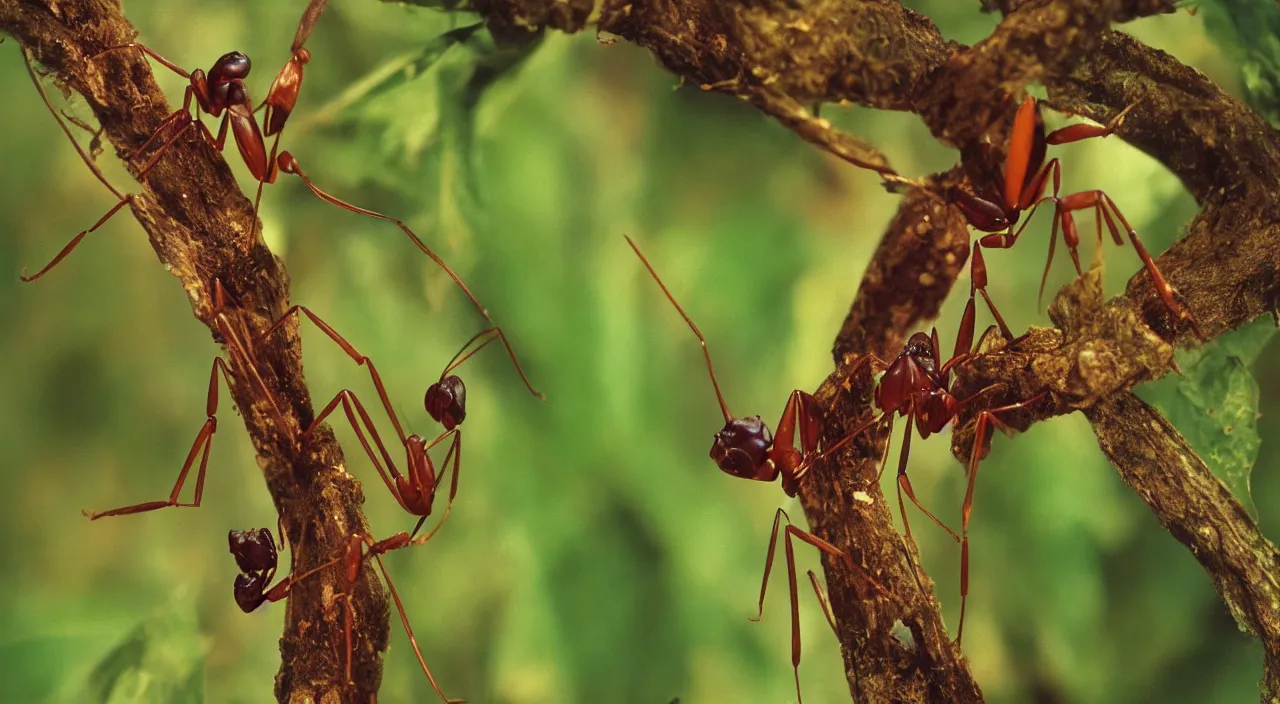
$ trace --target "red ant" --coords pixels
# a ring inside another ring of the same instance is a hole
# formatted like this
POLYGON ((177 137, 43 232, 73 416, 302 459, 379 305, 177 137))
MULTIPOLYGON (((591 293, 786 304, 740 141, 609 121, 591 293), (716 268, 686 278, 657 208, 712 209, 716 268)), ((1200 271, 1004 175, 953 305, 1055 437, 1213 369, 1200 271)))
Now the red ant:
POLYGON ((276 544, 269 528, 245 531, 230 531, 228 537, 230 550, 242 572, 235 580, 234 591, 237 604, 247 614, 265 603, 278 601, 287 597, 292 586, 316 573, 339 563, 344 564, 343 579, 347 592, 336 596, 343 600, 346 649, 345 679, 348 683, 352 681, 351 667, 353 642, 353 625, 350 606, 350 597, 358 581, 364 560, 374 557, 397 607, 401 620, 421 667, 438 695, 448 704, 457 704, 465 700, 448 699, 442 692, 425 662, 410 625, 401 600, 380 558, 382 554, 418 543, 407 533, 402 532, 377 543, 367 536, 352 535, 343 554, 295 578, 285 577, 273 587, 267 588, 278 566, 278 556, 276 544), (367 543, 368 549, 362 553, 362 549, 367 543))
POLYGON ((973 355, 967 350, 959 351, 950 359, 938 365, 942 359, 936 327, 929 336, 920 331, 913 335, 893 362, 888 364, 873 355, 864 356, 855 367, 871 362, 885 369, 875 388, 874 401, 882 414, 855 430, 854 434, 888 420, 890 435, 895 415, 907 417, 897 475, 897 491, 900 513, 907 539, 912 539, 902 496, 904 492, 917 507, 961 545, 961 612, 956 641, 961 642, 967 597, 969 556, 968 531, 978 464, 988 451, 993 427, 1009 430, 997 415, 1033 406, 1045 397, 1044 392, 1028 400, 980 411, 977 415, 974 442, 966 470, 968 484, 962 508, 962 532, 958 535, 920 503, 916 496, 906 472, 913 426, 923 439, 944 429, 972 401, 1001 385, 990 386, 960 400, 952 392, 951 371, 973 355))
POLYGON ((350 603, 351 594, 358 580, 364 561, 371 557, 375 559, 397 609, 403 627, 414 651, 420 666, 437 695, 447 704, 463 704, 465 700, 448 698, 443 693, 426 664, 407 617, 403 604, 381 558, 382 554, 422 542, 412 540, 409 534, 402 532, 376 543, 370 536, 354 534, 350 536, 346 552, 339 559, 345 568, 343 576, 348 592, 338 596, 344 600, 344 623, 346 646, 346 680, 351 683, 351 669, 353 642, 353 624, 350 603))
MULTIPOLYGON (((215 357, 212 365, 206 404, 207 419, 198 434, 184 462, 169 498, 163 501, 152 501, 105 511, 84 512, 92 521, 104 517, 135 514, 170 507, 200 507, 212 439, 217 430, 218 390, 218 377, 220 373, 230 388, 233 376, 226 361, 221 357, 215 357), (200 458, 193 501, 189 503, 180 502, 179 497, 197 454, 200 458)), ((238 331, 227 314, 228 296, 220 280, 214 279, 213 284, 214 323, 230 354, 240 359, 239 367, 246 371, 255 385, 269 402, 269 410, 280 433, 287 432, 289 426, 258 370, 258 366, 251 349, 246 343, 247 331, 238 331)))
MULTIPOLYGON (((815 397, 801 389, 792 392, 780 418, 775 436, 758 415, 736 418, 730 413, 715 376, 704 336, 667 288, 655 270, 633 240, 625 238, 653 278, 701 343, 704 358, 726 425, 715 434, 710 456, 721 470, 735 477, 772 483, 781 476, 781 486, 789 497, 797 496, 799 484, 813 465, 844 445, 864 428, 858 429, 822 452, 818 451, 824 414, 815 397), (794 446, 797 426, 800 434, 800 448, 794 446)), ((798 699, 802 702, 798 672, 801 654, 797 583, 793 543, 793 537, 808 543, 857 572, 878 591, 883 591, 879 584, 846 553, 820 537, 795 527, 781 507, 776 512, 767 555, 757 616, 750 619, 757 622, 762 616, 765 596, 782 522, 786 520, 784 544, 791 602, 792 656, 798 699)), ((834 616, 812 570, 808 575, 830 625, 835 632, 834 616)))
MULTIPOLYGON (((230 52, 219 58, 206 74, 201 68, 189 73, 144 45, 134 42, 106 49, 93 56, 91 60, 108 53, 134 47, 191 82, 185 90, 182 108, 169 115, 135 153, 142 153, 174 125, 182 125, 152 155, 136 175, 142 180, 164 153, 189 129, 198 129, 217 151, 223 151, 229 125, 242 158, 259 184, 258 197, 263 183, 275 181, 275 145, 268 159, 263 134, 253 113, 265 106, 265 135, 278 137, 296 103, 303 76, 303 67, 311 58, 304 46, 328 0, 311 0, 300 20, 291 49, 291 58, 282 68, 273 82, 267 98, 256 108, 252 108, 244 82, 251 69, 250 57, 241 52, 230 52), (222 119, 217 137, 191 112, 194 98, 197 110, 222 119)), ((107 184, 118 199, 117 203, 89 228, 79 233, 47 264, 35 274, 20 276, 25 283, 41 278, 74 250, 87 234, 94 232, 133 199, 123 195, 107 184)), ((249 235, 250 245, 255 238, 257 205, 255 200, 254 216, 249 235)), ((282 157, 281 166, 287 161, 296 169, 296 162, 282 157)))
POLYGON ((983 142, 976 154, 967 155, 965 162, 973 192, 958 188, 952 189, 950 195, 972 227, 989 234, 974 242, 971 269, 971 291, 955 350, 957 354, 970 349, 974 332, 974 293, 982 295, 1006 339, 1014 338, 985 290, 988 278, 980 247, 1008 249, 1013 246, 1030 220, 1030 216, 1015 230, 1022 213, 1035 210, 1043 202, 1052 201, 1056 207, 1048 257, 1040 287, 1041 298, 1053 256, 1059 226, 1078 275, 1083 274, 1077 249, 1080 239, 1073 212, 1094 208, 1097 221, 1097 241, 1101 246, 1103 221, 1117 245, 1122 245, 1121 228, 1125 231, 1153 281, 1157 293, 1176 319, 1194 324, 1194 319, 1177 300, 1175 291, 1163 276, 1138 236, 1111 198, 1101 190, 1089 190, 1060 197, 1061 169, 1059 158, 1045 162, 1046 147, 1112 135, 1136 104, 1128 106, 1104 126, 1081 123, 1068 126, 1046 134, 1039 104, 1029 94, 1017 109, 1009 138, 1009 147, 1003 166, 997 167, 992 162, 990 142, 983 142), (1044 195, 1051 176, 1053 183, 1053 195, 1044 195))
POLYGON ((494 326, 472 337, 448 365, 438 381, 429 388, 424 400, 428 412, 447 429, 429 443, 418 434, 407 435, 395 412, 388 393, 372 360, 362 354, 333 328, 305 306, 293 306, 264 333, 264 337, 271 335, 291 317, 302 313, 358 364, 367 368, 382 404, 406 453, 407 476, 400 473, 363 404, 351 390, 343 389, 328 403, 302 435, 302 444, 304 448, 315 429, 340 405, 363 447, 387 488, 406 512, 420 518, 409 537, 415 536, 431 512, 439 480, 452 462, 453 475, 444 518, 431 532, 415 541, 417 545, 426 541, 441 527, 448 516, 457 491, 461 449, 461 430, 457 427, 465 417, 465 385, 460 378, 449 373, 493 340, 501 340, 519 374, 531 392, 542 397, 530 384, 501 330, 494 326), (439 478, 428 451, 451 436, 439 478), (480 338, 485 338, 481 344, 472 346, 480 338), (368 440, 371 436, 376 453, 368 440))
MULTIPOLYGON (((279 136, 296 103, 302 80, 303 67, 310 59, 310 53, 301 45, 309 36, 327 0, 312 0, 303 14, 295 37, 291 57, 275 78, 267 98, 256 108, 252 108, 244 80, 252 69, 249 57, 241 52, 231 52, 220 57, 207 73, 199 69, 189 73, 145 45, 132 43, 106 49, 92 58, 111 52, 135 48, 189 81, 181 108, 167 117, 137 153, 142 153, 175 125, 181 125, 151 156, 139 171, 138 178, 145 176, 169 147, 189 129, 198 129, 208 143, 220 152, 224 149, 229 124, 241 156, 259 186, 259 198, 262 184, 274 183, 279 171, 299 176, 314 195, 348 211, 393 223, 425 254, 446 272, 490 325, 493 320, 458 275, 401 220, 353 205, 323 191, 312 182, 293 155, 287 151, 276 154, 279 136), (223 119, 216 138, 198 117, 201 112, 223 119), (259 126, 253 113, 266 106, 265 130, 259 126), (278 137, 268 156, 263 133, 278 137)), ((32 276, 22 275, 22 281, 30 282, 41 278, 73 251, 87 234, 96 230, 133 199, 116 192, 119 201, 88 229, 79 233, 47 264, 32 276)), ((250 246, 255 238, 257 204, 255 199, 253 224, 249 230, 250 246)))

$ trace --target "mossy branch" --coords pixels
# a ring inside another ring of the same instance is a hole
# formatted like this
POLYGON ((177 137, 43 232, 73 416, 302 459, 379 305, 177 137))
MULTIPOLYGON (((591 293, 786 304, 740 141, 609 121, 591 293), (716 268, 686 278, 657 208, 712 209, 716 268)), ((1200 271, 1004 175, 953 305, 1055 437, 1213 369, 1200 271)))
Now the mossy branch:
MULTIPOLYGON (((292 555, 293 570, 303 572, 344 553, 349 534, 367 532, 360 485, 343 470, 343 454, 327 428, 317 433, 306 455, 300 454, 294 439, 314 419, 310 399, 302 377, 301 352, 296 323, 269 339, 256 339, 289 307, 288 276, 281 263, 260 242, 247 246, 252 209, 221 156, 194 132, 177 141, 143 180, 145 190, 131 197, 131 210, 146 232, 161 263, 179 280, 196 316, 221 344, 211 293, 214 280, 219 280, 233 298, 224 314, 234 329, 250 331, 252 362, 237 355, 226 355, 234 378, 231 395, 256 449, 258 462, 291 544, 302 547, 292 555), (267 393, 279 405, 288 428, 272 419, 267 393), (267 389, 250 382, 245 364, 253 363, 267 389)), ((0 0, 0 29, 12 36, 53 75, 57 82, 84 98, 127 167, 137 177, 139 164, 129 160, 172 110, 140 52, 121 51, 90 60, 97 52, 133 41, 137 34, 117 5, 106 0, 0 0)), ((346 682, 343 609, 334 596, 346 591, 340 569, 326 570, 294 586, 286 610, 275 696, 282 702, 366 702, 375 697, 381 680, 381 657, 386 648, 389 622, 386 598, 372 566, 366 565, 352 601, 356 633, 352 683, 346 682)), ((34 286, 57 286, 57 270, 34 286)), ((231 596, 232 561, 228 555, 228 600, 231 596)))
MULTIPOLYGON (((928 19, 893 0, 475 0, 471 5, 501 29, 578 31, 594 18, 599 29, 647 49, 670 71, 689 84, 736 95, 814 144, 857 166, 870 169, 905 196, 877 251, 834 345, 836 370, 817 392, 831 410, 825 439, 832 443, 871 416, 870 374, 851 375, 862 355, 895 356, 909 331, 935 317, 967 258, 969 237, 962 215, 937 195, 964 179, 959 168, 925 180, 898 174, 873 144, 839 131, 801 106, 843 102, 916 113, 939 140, 967 154, 1008 114, 1004 95, 1016 95, 1032 81, 1047 86, 1052 107, 1104 121, 1136 102, 1118 136, 1163 162, 1203 206, 1183 239, 1157 261, 1195 318, 1206 341, 1271 311, 1279 297, 1276 183, 1280 181, 1280 151, 1273 131, 1253 111, 1174 58, 1111 29, 1111 24, 1175 10, 1174 0, 984 0, 983 6, 1007 14, 990 36, 970 48, 946 41, 928 19)), ((1244 513, 1227 510, 1225 490, 1205 484, 1188 501, 1203 502, 1208 529, 1243 537, 1211 546, 1185 538, 1189 529, 1158 500, 1151 473, 1136 472, 1115 449, 1117 439, 1155 412, 1131 406, 1129 389, 1171 371, 1174 345, 1200 344, 1186 323, 1172 319, 1141 270, 1122 296, 1102 305, 1088 279, 1064 292, 1055 305, 1059 330, 1036 330, 962 369, 962 390, 1007 383, 1006 397, 1023 400, 1045 391, 1048 400, 1016 418, 1020 427, 1074 410, 1085 410, 1118 469, 1176 536, 1195 552, 1229 604, 1247 629, 1261 637, 1268 653, 1265 698, 1277 695, 1277 630, 1248 604, 1269 604, 1257 590, 1277 581, 1273 550, 1244 513), (1070 316, 1088 302, 1091 317, 1070 316)), ((801 496, 812 530, 849 552, 888 588, 893 598, 869 598, 860 575, 824 560, 852 695, 857 701, 976 702, 983 698, 959 650, 948 640, 928 576, 908 566, 919 563, 914 547, 899 537, 876 480, 885 438, 869 433, 803 485, 801 496), (891 631, 899 620, 911 631, 914 643, 904 644, 891 631)), ((1181 467, 1203 466, 1183 443, 1178 450, 1181 467)), ((961 429, 954 442, 967 450, 972 430, 961 429)), ((1193 486, 1191 472, 1180 486, 1193 486)))

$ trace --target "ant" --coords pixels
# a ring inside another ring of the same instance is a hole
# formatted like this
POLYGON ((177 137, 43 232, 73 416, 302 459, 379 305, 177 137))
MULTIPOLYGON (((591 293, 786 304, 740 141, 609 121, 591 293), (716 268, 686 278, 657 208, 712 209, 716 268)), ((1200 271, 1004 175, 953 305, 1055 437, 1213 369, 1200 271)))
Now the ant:
POLYGON ((247 531, 230 531, 228 537, 230 550, 242 572, 235 579, 234 592, 238 606, 246 613, 252 612, 264 603, 280 601, 288 596, 292 586, 320 571, 340 563, 344 565, 343 582, 347 591, 336 596, 344 603, 344 628, 346 644, 345 680, 352 682, 351 666, 353 642, 353 623, 350 606, 350 599, 357 583, 364 561, 371 557, 375 558, 398 610, 401 620, 421 667, 435 690, 446 704, 459 704, 465 700, 449 699, 443 694, 426 664, 407 618, 401 599, 379 556, 416 543, 408 533, 401 532, 387 539, 375 542, 367 536, 352 535, 343 554, 295 578, 285 577, 273 587, 267 588, 278 566, 278 554, 275 541, 269 528, 260 528, 247 531), (361 552, 367 544, 368 550, 361 552))
MULTIPOLYGON (((252 612, 264 603, 280 601, 288 596, 292 585, 323 569, 337 563, 332 561, 315 568, 298 577, 286 576, 273 587, 268 587, 278 567, 278 555, 277 544, 270 530, 265 528, 243 531, 231 530, 228 534, 229 549, 241 571, 234 582, 234 595, 238 606, 246 613, 252 612)), ((292 551, 296 555, 300 549, 300 545, 292 551)))
MULTIPOLYGON (((734 417, 730 412, 718 384, 704 336, 674 297, 634 241, 627 235, 626 240, 665 295, 700 341, 705 361, 725 422, 724 427, 715 434, 710 456, 722 471, 736 477, 772 483, 781 476, 781 487, 790 498, 797 495, 800 484, 812 466, 843 446, 865 428, 859 428, 825 450, 818 452, 824 414, 815 396, 800 390, 793 391, 786 404, 774 435, 760 416, 734 417), (795 448, 796 428, 800 433, 800 449, 795 448)), ((797 584, 793 538, 806 542, 857 572, 878 591, 884 592, 879 584, 846 553, 822 538, 795 527, 785 511, 780 508, 776 512, 767 554, 757 615, 749 620, 760 620, 779 533, 786 520, 784 543, 791 603, 792 659, 798 699, 802 702, 798 672, 801 654, 797 584)), ((809 571, 808 575, 830 625, 835 632, 834 616, 813 572, 809 571)))
POLYGON ((1083 274, 1077 249, 1080 240, 1074 212, 1094 208, 1097 224, 1097 242, 1101 247, 1103 221, 1117 245, 1123 245, 1122 228, 1151 277, 1157 293, 1173 316, 1180 321, 1187 321, 1198 334, 1193 317, 1178 301, 1176 292, 1163 276, 1137 234, 1110 197, 1102 190, 1089 190, 1061 196, 1061 168, 1059 158, 1045 160, 1047 146, 1109 136, 1117 130, 1136 103, 1125 108, 1105 125, 1073 124, 1046 134, 1040 105, 1028 94, 1016 110, 1009 138, 1009 146, 1003 166, 995 164, 992 143, 984 142, 964 159, 972 191, 954 187, 949 194, 971 226, 987 234, 974 243, 971 264, 971 291, 956 346, 956 353, 970 349, 974 335, 975 293, 981 294, 1006 339, 1014 338, 986 291, 987 275, 981 247, 1005 249, 1013 246, 1031 219, 1030 214, 1015 231, 1024 210, 1034 212, 1043 202, 1053 201, 1055 210, 1048 257, 1038 293, 1041 299, 1055 250, 1059 226, 1078 275, 1083 274), (1044 195, 1051 176, 1053 184, 1052 195, 1044 195))
MULTIPOLYGON (((1024 401, 982 410, 977 414, 974 441, 966 469, 968 484, 962 508, 962 532, 957 535, 918 500, 906 472, 913 426, 923 440, 941 431, 958 416, 961 411, 976 399, 1003 385, 996 383, 960 400, 952 392, 952 370, 974 356, 967 350, 959 351, 943 363, 936 327, 930 335, 920 332, 913 334, 897 357, 887 364, 874 355, 865 355, 855 366, 871 363, 885 370, 875 386, 874 403, 882 414, 855 430, 854 434, 887 421, 891 436, 895 415, 907 418, 897 473, 897 498, 906 536, 910 541, 911 531, 902 497, 903 493, 927 516, 961 546, 961 612, 956 641, 961 643, 968 589, 969 555, 968 531, 978 464, 988 451, 994 427, 1010 432, 1009 426, 1000 419, 1001 414, 1028 408, 1042 400, 1046 394, 1042 393, 1024 401)), ((881 468, 881 475, 889 458, 886 445, 885 464, 881 468)))
MULTIPOLYGON (((143 179, 164 153, 189 129, 198 129, 217 151, 223 151, 229 125, 242 158, 259 184, 258 197, 263 183, 273 183, 275 179, 275 145, 268 159, 263 134, 253 114, 265 106, 265 135, 276 135, 276 143, 296 103, 302 82, 304 65, 310 61, 310 53, 303 45, 311 33, 328 0, 311 0, 300 20, 291 49, 291 58, 281 69, 272 84, 267 98, 256 108, 251 108, 244 80, 252 69, 249 57, 241 52, 230 52, 219 58, 206 74, 201 68, 189 73, 146 46, 135 42, 108 48, 92 56, 90 61, 110 52, 136 48, 190 82, 185 91, 182 108, 170 114, 134 154, 142 153, 175 125, 181 125, 152 155, 140 169, 136 178, 143 179), (192 100, 196 101, 196 110, 222 120, 217 137, 192 113, 192 100)), ((42 277, 71 253, 87 234, 94 232, 133 199, 122 195, 108 184, 108 188, 118 197, 117 203, 89 228, 74 236, 51 261, 33 275, 21 275, 23 282, 32 282, 42 277)), ((255 236, 258 206, 255 200, 254 216, 249 235, 251 245, 255 236)), ((296 169, 296 162, 290 158, 285 160, 296 169)))
MULTIPOLYGON (((207 419, 198 434, 183 464, 169 498, 163 501, 152 501, 105 511, 85 512, 90 521, 105 517, 142 513, 168 507, 200 507, 212 439, 217 429, 216 414, 219 406, 218 379, 220 374, 230 389, 233 375, 228 364, 221 356, 216 356, 212 365, 206 403, 207 419), (198 454, 200 458, 192 503, 181 503, 179 497, 198 454)), ((220 280, 213 279, 213 307, 214 323, 232 359, 239 358, 239 367, 246 370, 252 382, 268 401, 268 411, 273 417, 277 428, 284 432, 289 426, 258 370, 258 364, 245 340, 250 338, 245 327, 239 332, 226 312, 229 297, 220 280)))
POLYGON ((301 435, 304 448, 315 430, 340 405, 363 447, 387 488, 406 512, 420 518, 409 536, 412 540, 430 515, 439 481, 452 463, 453 474, 444 519, 429 533, 415 540, 417 545, 425 542, 441 528, 450 511, 458 488, 458 473, 461 457, 461 430, 458 426, 465 417, 465 383, 458 377, 449 373, 493 340, 501 340, 526 387, 538 398, 542 395, 532 388, 502 331, 496 327, 485 330, 470 339, 448 365, 438 381, 429 388, 424 400, 428 412, 447 429, 429 443, 419 434, 406 434, 373 361, 361 353, 332 327, 305 306, 293 306, 263 334, 264 338, 275 332, 291 317, 303 314, 359 365, 367 368, 379 398, 406 453, 407 475, 401 475, 361 400, 349 389, 340 390, 301 435), (428 451, 451 437, 439 477, 428 451))

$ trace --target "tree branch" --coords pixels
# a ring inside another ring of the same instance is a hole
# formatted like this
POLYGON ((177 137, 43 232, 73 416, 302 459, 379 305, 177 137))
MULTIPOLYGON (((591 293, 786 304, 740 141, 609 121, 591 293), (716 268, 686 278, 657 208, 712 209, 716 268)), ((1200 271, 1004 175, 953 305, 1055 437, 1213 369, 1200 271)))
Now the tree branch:
POLYGON ((1255 521, 1235 497, 1194 452, 1183 437, 1160 413, 1130 393, 1119 393, 1084 411, 1096 432, 1100 446, 1134 492, 1147 503, 1164 528, 1188 548, 1205 569, 1240 628, 1261 639, 1264 646, 1263 702, 1271 701, 1280 690, 1280 556, 1275 545, 1263 537, 1255 521))
MULTIPOLYGON (((327 428, 316 434, 305 456, 296 449, 295 438, 314 418, 303 376, 296 322, 268 340, 257 339, 288 307, 288 278, 282 264, 259 242, 245 252, 252 212, 224 160, 194 133, 177 141, 144 180, 146 190, 132 197, 131 207, 163 265, 180 280, 196 316, 221 343, 211 297, 212 282, 219 279, 233 298, 223 314, 233 329, 247 331, 255 370, 266 384, 259 388, 239 354, 227 356, 233 375, 231 394, 257 451, 257 458, 291 544, 294 571, 306 571, 343 553, 349 534, 366 532, 360 485, 343 470, 343 454, 327 428), (268 411, 274 398, 288 426, 281 428, 268 411)), ((0 0, 0 29, 14 37, 66 87, 83 96, 135 178, 139 164, 127 161, 147 140, 171 110, 139 51, 121 51, 90 60, 95 53, 133 41, 137 32, 108 0, 0 0)), ((387 601, 371 565, 366 565, 352 601, 357 635, 353 660, 354 684, 345 683, 345 643, 342 608, 334 596, 346 590, 340 570, 327 570, 292 587, 281 646, 283 659, 275 690, 279 702, 368 701, 377 695, 388 632, 387 601)))
MULTIPOLYGON (((971 48, 944 41, 930 21, 891 0, 738 0, 601 0, 598 27, 647 49, 682 80, 742 97, 807 140, 858 166, 873 169, 898 188, 912 184, 878 250, 833 347, 837 368, 817 393, 830 410, 824 440, 833 442, 870 417, 871 369, 855 366, 863 355, 894 356, 909 330, 935 316, 967 256, 968 231, 959 212, 936 196, 964 179, 959 168, 921 183, 899 177, 875 147, 832 128, 801 107, 830 101, 917 112, 936 137, 969 157, 987 140, 1003 143, 991 128, 1004 124, 1010 107, 1000 96, 1015 95, 1034 80, 1044 83, 1056 108, 1103 121, 1136 102, 1119 135, 1159 160, 1180 177, 1204 208, 1188 229, 1190 234, 1157 261, 1209 339, 1273 309, 1278 295, 1275 187, 1280 171, 1275 135, 1256 114, 1176 59, 1108 29, 1112 23, 1175 10, 1173 0, 986 0, 985 5, 1008 13, 989 37, 971 48)), ((981 695, 956 647, 946 637, 929 579, 919 570, 914 545, 899 539, 875 477, 886 438, 870 431, 840 454, 836 468, 816 467, 800 493, 812 529, 849 553, 893 595, 878 597, 856 573, 823 559, 852 693, 858 701, 981 702, 981 695), (899 620, 912 632, 914 650, 890 632, 899 620)), ((1019 427, 1083 407, 1091 416, 1117 410, 1135 384, 1164 375, 1173 367, 1173 346, 1190 342, 1188 326, 1171 318, 1141 270, 1121 297, 1103 306, 1094 276, 1066 289, 1053 305, 1056 330, 1035 329, 1009 346, 987 345, 986 353, 960 370, 959 393, 1004 383, 1003 397, 1020 401, 1046 391, 1048 400, 1013 419, 1019 427)), ((482 13, 522 18, 521 26, 534 28, 556 0, 485 0, 482 13)), ((1251 626, 1272 654, 1278 648, 1265 624, 1251 626)), ((1201 559, 1218 583, 1229 573, 1217 561, 1201 559)), ((970 448, 972 428, 955 433, 955 448, 970 448)), ((1222 588, 1225 599, 1247 604, 1264 603, 1222 588)), ((576 32, 586 21, 550 26, 576 32)), ((1105 448, 1108 430, 1098 428, 1105 448)))

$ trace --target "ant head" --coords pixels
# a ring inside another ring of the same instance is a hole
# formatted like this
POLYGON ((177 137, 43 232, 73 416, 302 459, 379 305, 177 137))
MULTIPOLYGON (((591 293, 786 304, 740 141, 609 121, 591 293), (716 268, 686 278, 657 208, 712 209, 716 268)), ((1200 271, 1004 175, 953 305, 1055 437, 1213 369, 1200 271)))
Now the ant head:
POLYGON ((251 69, 251 60, 245 53, 234 51, 223 55, 215 62, 208 75, 210 82, 218 83, 247 78, 251 69))
POLYGON ((769 450, 773 443, 772 432, 758 415, 749 417, 731 419, 715 436, 710 456, 721 470, 736 477, 751 479, 767 477, 771 474, 766 468, 769 450))
POLYGON ((876 387, 875 394, 875 404, 883 411, 890 413, 905 410, 909 401, 914 395, 932 390, 938 386, 940 382, 936 379, 937 359, 934 340, 931 336, 922 332, 916 332, 908 341, 903 350, 884 373, 876 387))
POLYGON ((466 390, 465 385, 461 378, 455 375, 450 375, 431 385, 426 392, 424 403, 427 411, 433 419, 442 424, 446 431, 452 430, 457 426, 462 423, 466 416, 465 404, 466 400, 466 390))
POLYGON ((234 596, 237 604, 246 614, 253 611, 265 601, 263 594, 266 584, 265 575, 259 572, 238 574, 234 583, 234 596))
POLYGON ((932 338, 924 332, 916 332, 908 341, 901 355, 912 358, 919 365, 927 371, 932 372, 936 371, 937 361, 932 338))
POLYGON ((228 537, 230 550, 242 572, 259 572, 274 569, 278 564, 277 550, 270 530, 266 528, 261 528, 256 530, 242 531, 230 530, 228 537))

